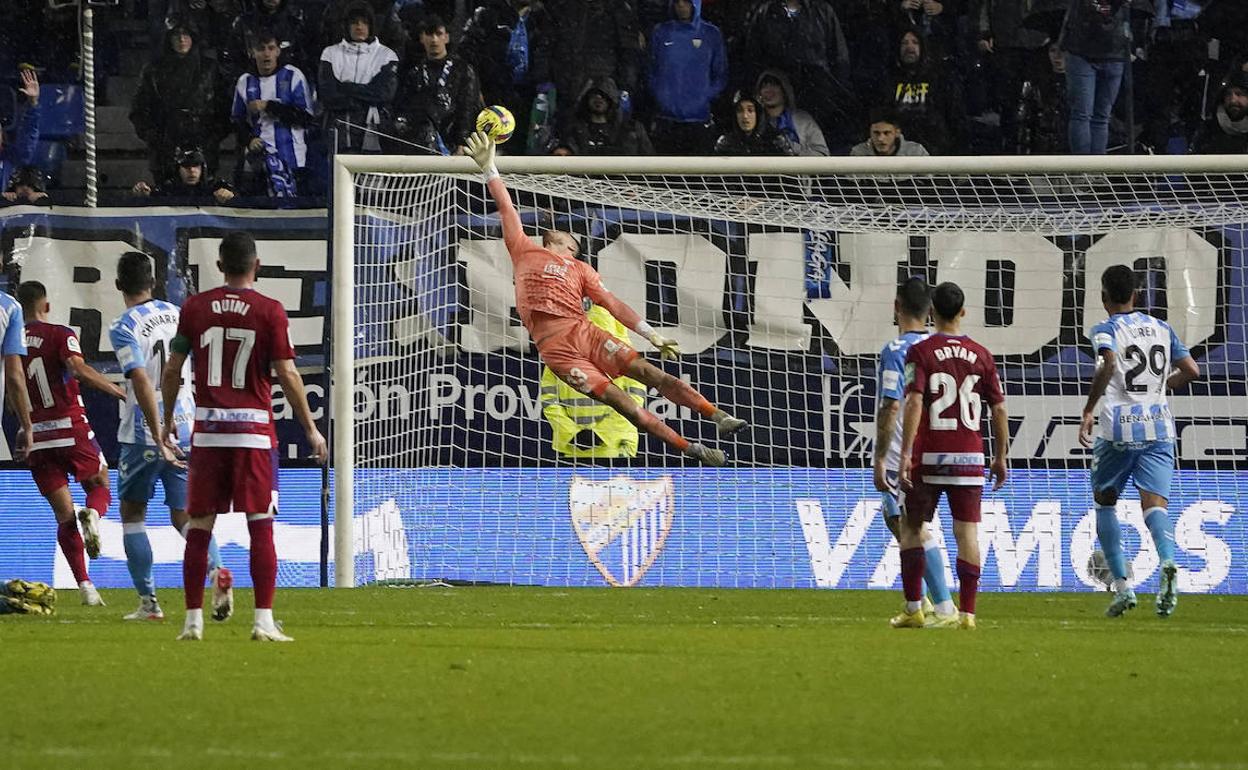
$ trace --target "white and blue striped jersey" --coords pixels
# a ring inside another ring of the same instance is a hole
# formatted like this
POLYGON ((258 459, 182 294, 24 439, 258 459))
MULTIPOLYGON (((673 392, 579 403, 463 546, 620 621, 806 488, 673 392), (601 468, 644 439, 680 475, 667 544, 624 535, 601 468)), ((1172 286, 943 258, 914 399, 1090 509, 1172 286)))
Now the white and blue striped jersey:
MULTIPOLYGON (((7 294, 0 292, 0 357, 12 355, 25 356, 27 352, 24 329, 24 317, 22 309, 17 300, 7 294)), ((5 378, 0 370, 0 411, 5 407, 5 378)))
POLYGON ((231 111, 231 118, 236 121, 245 121, 250 125, 253 134, 263 141, 268 152, 274 153, 292 170, 305 168, 307 150, 304 127, 289 125, 266 111, 258 115, 248 114, 247 103, 256 100, 270 101, 294 107, 313 115, 313 93, 303 73, 292 65, 284 65, 271 75, 262 77, 254 73, 245 73, 237 80, 231 111))
MULTIPOLYGON (((886 398, 903 403, 905 396, 905 364, 907 353, 911 346, 929 337, 928 331, 918 332, 911 331, 904 333, 889 343, 881 350, 877 376, 877 413, 879 408, 879 400, 886 398)), ((899 468, 902 437, 902 425, 904 409, 898 409, 892 433, 891 442, 885 460, 885 469, 896 472, 899 468)))
MULTIPOLYGON (((138 368, 145 369, 156 393, 158 413, 164 409, 161 387, 162 372, 170 351, 170 343, 176 335, 180 314, 177 306, 163 300, 152 299, 126 310, 109 328, 109 336, 124 375, 138 368)), ((137 402, 133 385, 127 377, 125 401, 122 405, 118 442, 124 444, 155 445, 155 441, 137 402)), ((183 448, 189 449, 194 416, 194 405, 191 393, 190 363, 189 358, 184 365, 174 413, 174 421, 179 443, 183 448)))
POLYGON ((1092 328, 1091 339, 1097 359, 1102 349, 1115 352, 1115 369, 1100 403, 1098 435, 1106 440, 1121 443, 1135 443, 1175 440, 1175 429, 1166 394, 1166 382, 1176 362, 1191 355, 1189 350, 1166 322, 1138 311, 1114 315, 1092 328))

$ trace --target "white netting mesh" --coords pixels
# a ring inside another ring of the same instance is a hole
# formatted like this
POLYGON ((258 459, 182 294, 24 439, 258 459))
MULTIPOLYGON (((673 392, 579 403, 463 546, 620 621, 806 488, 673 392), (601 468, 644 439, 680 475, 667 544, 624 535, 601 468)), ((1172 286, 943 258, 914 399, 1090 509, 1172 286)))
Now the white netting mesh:
MULTIPOLYGON (((508 175, 506 180, 531 236, 550 227, 574 232, 609 288, 685 350, 679 363, 662 363, 716 403, 752 422, 750 430, 722 442, 710 424, 650 392, 644 403, 686 437, 726 449, 730 468, 702 470, 647 435, 629 440, 627 424, 600 424, 592 406, 548 380, 514 309, 511 269, 492 202, 478 177, 435 174, 357 174, 355 180, 356 512, 383 511, 401 523, 409 570, 357 563, 360 579, 418 578, 571 585, 885 586, 896 578, 896 555, 880 520, 870 474, 878 352, 896 335, 892 309, 897 280, 913 275, 962 284, 969 300, 965 331, 996 353, 1012 418, 1013 482, 985 503, 986 586, 1055 589, 1092 585, 1084 573, 1092 538, 1085 454, 1075 438, 1092 360, 1086 334, 1105 314, 1099 299, 1100 273, 1121 262, 1138 269, 1145 308, 1166 318, 1196 354, 1203 379, 1172 399, 1180 437, 1172 512, 1178 518, 1185 582, 1189 590, 1248 590, 1227 574, 1223 550, 1245 536, 1229 512, 1240 510, 1245 449, 1245 175, 1046 175, 889 177, 508 175), (635 455, 582 457, 594 444, 637 448, 635 455)), ((1136 533, 1136 576, 1153 581, 1151 545, 1136 533)), ((657 363, 647 343, 633 335, 629 342, 657 363)), ((1120 514, 1134 524, 1140 510, 1125 502, 1120 514)))

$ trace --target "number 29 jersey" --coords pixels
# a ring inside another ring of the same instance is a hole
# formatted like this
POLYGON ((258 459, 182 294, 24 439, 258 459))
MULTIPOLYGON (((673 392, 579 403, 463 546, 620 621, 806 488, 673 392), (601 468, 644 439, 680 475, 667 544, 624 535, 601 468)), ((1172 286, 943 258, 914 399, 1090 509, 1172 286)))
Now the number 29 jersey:
POLYGON ((192 446, 268 450, 277 445, 273 422, 271 369, 273 362, 294 357, 287 315, 279 302, 254 290, 219 287, 190 297, 182 308, 175 349, 190 353, 193 367, 195 418, 192 446))
POLYGON ((931 484, 966 486, 983 486, 985 457, 982 430, 983 402, 991 406, 1002 402, 1004 398, 994 359, 988 350, 968 337, 936 333, 910 347, 906 359, 906 394, 921 393, 923 406, 920 423, 912 450, 912 478, 931 484))
POLYGON ((1090 336, 1099 361, 1102 349, 1115 352, 1115 369, 1100 403, 1098 419, 1098 435, 1108 441, 1119 443, 1139 443, 1155 441, 1173 441, 1175 434, 1172 415, 1166 397, 1166 382, 1175 362, 1190 356, 1190 352, 1166 322, 1141 312, 1136 311, 1114 315, 1093 327, 1090 336))

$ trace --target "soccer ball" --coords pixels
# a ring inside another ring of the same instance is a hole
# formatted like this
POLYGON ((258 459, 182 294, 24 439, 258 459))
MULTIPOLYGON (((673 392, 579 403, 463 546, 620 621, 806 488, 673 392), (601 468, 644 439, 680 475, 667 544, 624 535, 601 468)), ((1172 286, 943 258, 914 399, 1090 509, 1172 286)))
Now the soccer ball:
MULTIPOLYGON (((1087 572, 1092 579, 1102 584, 1108 592, 1112 590, 1113 577, 1111 573, 1105 556, 1102 550, 1096 548, 1089 557, 1087 564, 1087 572)), ((1129 583, 1133 578, 1133 571, 1131 561, 1126 562, 1126 577, 1129 583)))
POLYGON ((495 105, 484 108, 478 115, 476 121, 476 130, 485 132, 499 144, 506 142, 512 135, 515 129, 515 120, 511 112, 503 106, 495 105))

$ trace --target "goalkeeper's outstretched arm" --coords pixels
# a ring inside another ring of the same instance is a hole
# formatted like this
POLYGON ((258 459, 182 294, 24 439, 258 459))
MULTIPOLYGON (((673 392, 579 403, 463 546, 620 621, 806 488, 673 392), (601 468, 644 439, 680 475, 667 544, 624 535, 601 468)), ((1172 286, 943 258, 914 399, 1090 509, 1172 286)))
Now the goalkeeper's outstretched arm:
POLYGON ((466 145, 468 153, 482 170, 488 189, 498 209, 503 229, 504 241, 509 253, 513 255, 527 244, 527 238, 523 231, 522 223, 508 192, 495 165, 495 143, 485 132, 476 132, 468 137, 466 145))

